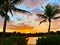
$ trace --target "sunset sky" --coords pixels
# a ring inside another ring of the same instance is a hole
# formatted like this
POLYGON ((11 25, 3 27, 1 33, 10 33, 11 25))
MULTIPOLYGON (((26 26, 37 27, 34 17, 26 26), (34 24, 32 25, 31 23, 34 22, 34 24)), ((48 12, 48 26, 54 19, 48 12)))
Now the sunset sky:
MULTIPOLYGON (((41 13, 45 12, 44 11, 41 7, 42 5, 43 7, 47 5, 46 4, 50 3, 54 5, 55 4, 56 4, 60 5, 60 0, 25 0, 20 4, 15 5, 17 9, 18 8, 23 9, 28 11, 32 13, 32 14, 27 13, 23 13, 11 11, 13 12, 13 16, 11 16, 11 15, 8 11, 9 18, 10 16, 10 20, 11 21, 7 22, 7 30, 5 31, 10 32, 15 32, 13 31, 24 33, 35 33, 38 32, 36 33, 41 32, 47 32, 48 28, 48 22, 42 23, 40 26, 39 23, 42 19, 38 18, 36 15, 36 14, 41 13)), ((55 31, 60 30, 60 19, 56 20, 52 20, 51 29, 51 31, 55 31)), ((0 31, 2 31, 4 18, 3 19, 0 15, 0 31)), ((57 14, 57 16, 60 16, 60 14, 57 14)))

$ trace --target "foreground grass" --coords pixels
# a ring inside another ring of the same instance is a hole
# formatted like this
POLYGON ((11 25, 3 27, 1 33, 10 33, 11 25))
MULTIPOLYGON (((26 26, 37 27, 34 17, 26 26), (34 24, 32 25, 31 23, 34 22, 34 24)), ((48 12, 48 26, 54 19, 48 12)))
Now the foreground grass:
MULTIPOLYGON (((6 37, 5 40, 5 45, 27 45, 27 42, 25 37, 21 36, 9 36, 11 37, 6 37)), ((1 37, 0 39, 0 45, 1 45, 1 37)))
POLYGON ((45 35, 47 36, 43 36, 39 38, 38 39, 36 45, 60 45, 60 35, 45 35))

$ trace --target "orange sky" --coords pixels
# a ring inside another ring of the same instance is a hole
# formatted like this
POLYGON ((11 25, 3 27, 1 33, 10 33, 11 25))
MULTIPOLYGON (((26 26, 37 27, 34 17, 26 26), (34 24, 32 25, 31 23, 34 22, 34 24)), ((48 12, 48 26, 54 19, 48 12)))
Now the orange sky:
MULTIPOLYGON (((15 32, 13 31, 24 33, 34 33, 38 32, 36 33, 41 32, 47 32, 48 28, 48 22, 43 23, 40 25, 39 26, 39 22, 42 20, 40 19, 36 16, 37 12, 38 14, 40 10, 38 9, 41 7, 38 7, 46 3, 47 2, 49 1, 47 0, 41 0, 43 1, 39 0, 35 0, 35 1, 30 0, 26 0, 20 5, 25 6, 25 5, 27 6, 32 9, 29 11, 33 12, 33 14, 25 13, 13 12, 14 16, 12 17, 10 13, 9 17, 10 15, 10 20, 7 24, 7 30, 5 31, 10 32, 15 32), (40 1, 40 2, 39 3, 39 1, 40 1)), ((60 20, 60 19, 58 20, 52 20, 51 28, 51 32, 52 30, 55 31, 60 30, 60 22, 59 24, 60 20)), ((2 31, 3 23, 3 21, 4 19, 0 17, 0 31, 2 31)), ((57 15, 60 16, 60 14, 57 15)))

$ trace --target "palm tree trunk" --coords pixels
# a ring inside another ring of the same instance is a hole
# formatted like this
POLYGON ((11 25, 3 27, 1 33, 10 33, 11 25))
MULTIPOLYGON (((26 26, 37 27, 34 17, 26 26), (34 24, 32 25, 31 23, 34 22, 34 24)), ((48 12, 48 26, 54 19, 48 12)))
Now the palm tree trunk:
POLYGON ((49 18, 49 23, 48 32, 48 36, 50 34, 50 30, 51 24, 51 20, 49 18))
MULTIPOLYGON (((1 45, 5 45, 5 31, 6 31, 6 23, 7 23, 6 16, 5 14, 4 25, 3 25, 2 41, 1 41, 1 45)), ((7 13, 6 13, 7 14, 7 13)))

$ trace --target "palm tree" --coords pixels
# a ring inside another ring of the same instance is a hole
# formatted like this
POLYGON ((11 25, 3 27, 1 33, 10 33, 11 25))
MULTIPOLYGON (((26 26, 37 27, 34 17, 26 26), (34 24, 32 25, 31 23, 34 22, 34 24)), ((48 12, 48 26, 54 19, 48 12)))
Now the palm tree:
POLYGON ((18 9, 13 5, 17 4, 19 1, 20 3, 24 0, 0 0, 0 14, 3 18, 4 16, 4 22, 3 29, 2 40, 1 45, 5 45, 5 34, 7 21, 9 21, 9 17, 7 13, 10 12, 13 16, 12 9, 14 11, 18 11, 24 13, 26 12, 31 13, 25 10, 19 9, 18 9))
POLYGON ((53 19, 59 19, 60 17, 56 17, 56 14, 60 13, 60 11, 59 6, 55 5, 47 4, 48 5, 44 8, 42 7, 44 10, 44 14, 37 14, 37 16, 42 17, 44 20, 41 21, 40 24, 43 22, 49 21, 47 22, 49 22, 48 33, 49 34, 50 33, 51 21, 53 19))

